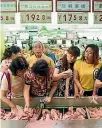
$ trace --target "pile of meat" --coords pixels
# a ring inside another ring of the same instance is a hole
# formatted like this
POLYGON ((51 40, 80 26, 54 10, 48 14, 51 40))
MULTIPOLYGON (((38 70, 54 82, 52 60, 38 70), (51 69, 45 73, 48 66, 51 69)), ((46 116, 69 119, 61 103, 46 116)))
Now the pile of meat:
POLYGON ((87 112, 88 112, 90 117, 94 119, 102 119, 102 108, 101 107, 99 108, 87 108, 87 112))
POLYGON ((76 108, 76 112, 73 108, 74 107, 69 107, 68 112, 66 112, 63 116, 62 120, 80 120, 85 119, 86 115, 86 111, 82 108, 76 108))
POLYGON ((22 107, 18 106, 17 105, 18 113, 15 114, 15 113, 11 111, 12 112, 6 112, 5 110, 1 109, 0 110, 0 119, 5 120, 33 120, 33 121, 38 119, 39 115, 41 111, 40 109, 31 108, 30 107, 28 111, 24 111, 24 109, 22 107))
POLYGON ((40 120, 61 120, 62 118, 62 113, 59 112, 59 110, 53 109, 52 108, 50 112, 48 109, 43 109, 42 112, 42 116, 40 120))
POLYGON ((76 108, 76 112, 73 108, 74 107, 69 107, 68 112, 66 112, 66 113, 62 115, 62 114, 59 110, 53 109, 50 110, 50 111, 47 109, 43 109, 42 112, 42 116, 40 120, 81 120, 86 118, 86 111, 82 108, 76 108))

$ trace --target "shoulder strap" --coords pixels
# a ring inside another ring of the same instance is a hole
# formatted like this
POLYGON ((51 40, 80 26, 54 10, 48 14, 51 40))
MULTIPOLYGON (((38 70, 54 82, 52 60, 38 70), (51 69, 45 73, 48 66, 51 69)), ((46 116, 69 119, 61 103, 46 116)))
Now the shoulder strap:
POLYGON ((11 83, 10 74, 8 70, 5 70, 1 78, 1 81, 3 77, 5 74, 8 82, 8 92, 10 96, 9 95, 11 101, 11 83))

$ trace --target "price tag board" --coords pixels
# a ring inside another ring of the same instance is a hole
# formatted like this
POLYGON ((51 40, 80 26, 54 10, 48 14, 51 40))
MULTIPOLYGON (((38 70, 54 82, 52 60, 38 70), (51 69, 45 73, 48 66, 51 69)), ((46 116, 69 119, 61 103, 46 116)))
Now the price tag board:
POLYGON ((15 24, 15 13, 11 12, 7 13, 8 12, 1 12, 0 15, 0 20, 1 24, 15 24))
POLYGON ((102 12, 102 0, 93 0, 93 12, 102 12))
POLYGON ((0 3, 0 8, 1 12, 9 12, 7 11, 12 12, 16 12, 17 10, 17 1, 15 0, 1 0, 0 3))
POLYGON ((29 12, 35 11, 34 12, 36 11, 39 12, 41 11, 52 12, 53 10, 53 0, 38 0, 40 1, 34 0, 20 0, 19 3, 19 12, 26 12, 24 11, 29 12))
POLYGON ((80 13, 76 13, 74 12, 72 13, 68 12, 70 13, 66 12, 59 13, 61 12, 57 13, 57 20, 58 24, 88 24, 88 13, 81 13, 79 12, 80 13))
POLYGON ((90 12, 91 5, 90 2, 91 4, 90 0, 56 0, 56 7, 57 5, 56 10, 58 12, 90 12))
POLYGON ((100 11, 99 13, 97 12, 95 13, 94 14, 94 24, 102 24, 102 13, 100 11))
POLYGON ((21 12, 21 17, 20 15, 21 21, 21 23, 51 23, 51 12, 21 12))

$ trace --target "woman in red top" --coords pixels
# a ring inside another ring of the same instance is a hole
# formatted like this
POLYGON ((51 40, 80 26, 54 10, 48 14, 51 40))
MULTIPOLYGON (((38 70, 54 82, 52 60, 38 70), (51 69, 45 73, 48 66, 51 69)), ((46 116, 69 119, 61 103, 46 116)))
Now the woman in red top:
POLYGON ((30 97, 41 96, 47 96, 50 90, 50 86, 52 81, 53 71, 54 69, 50 67, 49 66, 47 62, 45 60, 41 59, 39 60, 34 64, 32 68, 28 70, 25 74, 25 85, 24 90, 25 106, 27 108, 29 108, 29 105, 30 97))

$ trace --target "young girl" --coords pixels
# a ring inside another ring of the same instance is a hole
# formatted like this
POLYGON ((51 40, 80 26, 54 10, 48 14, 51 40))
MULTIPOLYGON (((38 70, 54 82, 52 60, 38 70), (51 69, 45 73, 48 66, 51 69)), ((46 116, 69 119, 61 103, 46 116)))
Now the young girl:
POLYGON ((21 53, 21 49, 17 46, 12 46, 9 48, 5 49, 5 53, 4 51, 1 64, 1 68, 8 68, 10 65, 13 59, 16 58, 16 57, 21 55, 20 51, 21 53))
POLYGON ((16 112, 17 110, 16 105, 11 101, 7 97, 8 91, 10 95, 10 99, 12 95, 19 96, 23 95, 24 81, 24 74, 27 68, 28 68, 28 64, 24 57, 19 57, 21 56, 17 57, 14 59, 13 60, 10 66, 7 70, 5 70, 3 75, 1 79, 0 92, 0 99, 6 104, 10 107, 16 112))

